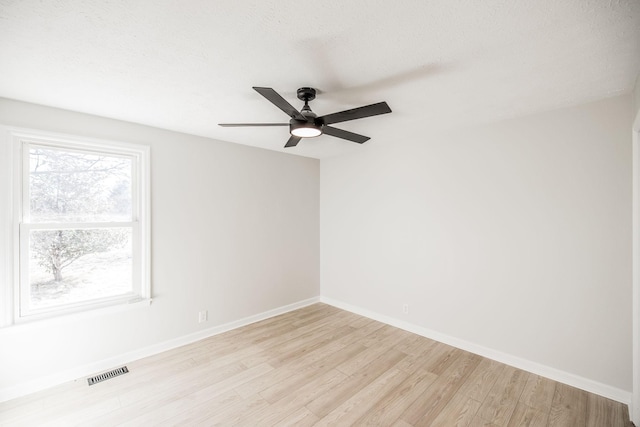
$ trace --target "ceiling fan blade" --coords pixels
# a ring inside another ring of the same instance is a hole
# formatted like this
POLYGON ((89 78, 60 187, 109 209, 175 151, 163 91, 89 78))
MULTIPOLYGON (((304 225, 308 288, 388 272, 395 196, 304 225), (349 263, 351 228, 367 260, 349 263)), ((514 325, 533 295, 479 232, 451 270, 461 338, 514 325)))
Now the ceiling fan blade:
POLYGON ((269 126, 289 126, 289 123, 220 123, 219 126, 224 127, 248 127, 269 126))
POLYGON ((289 116, 298 120, 306 120, 306 118, 294 107, 289 103, 272 88, 254 87, 252 88, 255 90, 280 109, 286 113, 289 116))
POLYGON ((299 143, 302 138, 300 137, 294 136, 292 135, 284 147, 286 148, 295 146, 299 143))
POLYGON ((379 103, 373 104, 353 109, 326 115, 319 118, 323 120, 324 124, 330 124, 342 122, 378 115, 393 112, 385 101, 379 103))
POLYGON ((365 136, 344 130, 329 126, 324 125, 323 130, 324 134, 340 138, 362 144, 370 139, 370 137, 365 136))

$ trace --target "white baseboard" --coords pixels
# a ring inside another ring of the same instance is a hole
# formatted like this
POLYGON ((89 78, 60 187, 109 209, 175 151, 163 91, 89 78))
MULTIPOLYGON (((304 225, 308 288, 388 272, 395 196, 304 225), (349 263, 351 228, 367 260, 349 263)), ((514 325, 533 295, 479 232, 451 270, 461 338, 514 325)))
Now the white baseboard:
POLYGON ((307 306, 319 302, 320 297, 316 297, 283 306, 241 319, 206 329, 167 341, 162 342, 107 359, 105 359, 71 369, 5 388, 0 390, 0 402, 6 401, 52 387, 63 383, 92 375, 99 372, 108 370, 120 365, 124 364, 165 351, 195 342, 215 335, 307 306))
POLYGON ((564 371, 534 362, 473 343, 444 334, 384 315, 353 305, 322 296, 320 302, 396 327, 434 340, 523 370, 593 393, 625 404, 630 405, 632 400, 632 393, 621 389, 604 384, 564 371))

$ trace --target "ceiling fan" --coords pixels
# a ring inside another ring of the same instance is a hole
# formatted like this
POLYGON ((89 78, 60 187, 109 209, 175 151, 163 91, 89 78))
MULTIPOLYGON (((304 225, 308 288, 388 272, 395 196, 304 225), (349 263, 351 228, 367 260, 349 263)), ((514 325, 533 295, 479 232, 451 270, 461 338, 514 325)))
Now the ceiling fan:
POLYGON ((331 124, 383 114, 390 113, 391 109, 386 102, 382 102, 318 117, 310 108, 308 103, 316 98, 316 90, 309 87, 304 87, 297 90, 297 98, 305 102, 303 108, 299 111, 288 102, 272 88, 252 87, 269 101, 284 112, 291 118, 289 123, 222 123, 218 126, 229 127, 289 126, 291 135, 284 147, 294 147, 304 138, 316 137, 325 134, 362 144, 371 138, 330 126, 331 124))

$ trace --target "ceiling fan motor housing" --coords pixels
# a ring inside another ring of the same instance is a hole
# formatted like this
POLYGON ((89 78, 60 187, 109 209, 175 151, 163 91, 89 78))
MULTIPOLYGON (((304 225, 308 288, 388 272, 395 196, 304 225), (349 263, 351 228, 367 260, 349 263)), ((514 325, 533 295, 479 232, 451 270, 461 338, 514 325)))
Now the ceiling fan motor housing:
POLYGON ((306 87, 302 87, 297 90, 297 95, 298 99, 299 99, 306 102, 314 100, 316 96, 316 91, 314 88, 306 87))

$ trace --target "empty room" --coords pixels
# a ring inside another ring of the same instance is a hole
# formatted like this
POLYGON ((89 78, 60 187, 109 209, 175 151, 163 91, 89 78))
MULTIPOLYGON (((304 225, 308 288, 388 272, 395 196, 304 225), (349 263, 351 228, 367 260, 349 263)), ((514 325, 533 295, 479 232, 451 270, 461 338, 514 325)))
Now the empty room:
POLYGON ((640 426, 640 3, 636 0, 443 1, 194 1, 0 0, 0 426, 323 426, 640 426))

